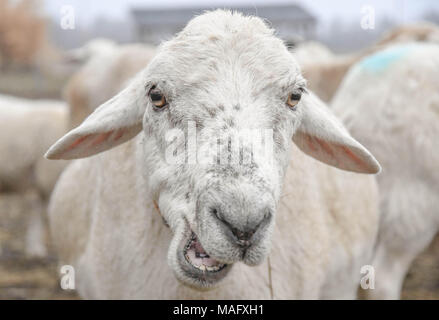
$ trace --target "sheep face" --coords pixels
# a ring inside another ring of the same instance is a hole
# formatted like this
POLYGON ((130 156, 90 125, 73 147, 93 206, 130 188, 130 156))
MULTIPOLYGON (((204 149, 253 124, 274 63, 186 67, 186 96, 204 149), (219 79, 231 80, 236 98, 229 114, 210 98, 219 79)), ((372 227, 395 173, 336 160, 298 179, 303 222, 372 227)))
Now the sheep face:
POLYGON ((225 277, 234 263, 239 261, 249 265, 258 265, 268 256, 277 202, 281 192, 283 178, 289 162, 292 139, 303 151, 320 160, 343 169, 361 172, 377 172, 380 166, 365 149, 349 135, 320 101, 305 89, 305 82, 295 61, 284 45, 260 19, 222 11, 214 11, 193 19, 177 37, 163 45, 154 59, 124 91, 100 107, 79 127, 70 132, 48 151, 48 158, 75 158, 87 156, 106 150, 131 138, 142 130, 140 161, 145 167, 143 180, 147 183, 162 215, 174 234, 168 253, 169 263, 177 278, 189 285, 199 288, 210 287, 225 277))
MULTIPOLYGON (((277 201, 281 192, 283 177, 287 168, 292 135, 301 117, 300 99, 305 90, 305 82, 296 63, 281 41, 273 36, 260 20, 255 20, 253 25, 235 26, 237 32, 223 33, 216 32, 199 34, 195 30, 199 23, 196 18, 178 37, 163 46, 144 74, 146 111, 143 120, 144 136, 144 155, 147 165, 146 176, 155 195, 161 212, 175 234, 169 250, 169 262, 179 279, 194 286, 210 286, 226 275, 233 263, 241 261, 249 265, 258 265, 268 255, 277 201), (256 32, 259 27, 264 32, 256 32)), ((223 22, 233 28, 235 21, 223 22)))

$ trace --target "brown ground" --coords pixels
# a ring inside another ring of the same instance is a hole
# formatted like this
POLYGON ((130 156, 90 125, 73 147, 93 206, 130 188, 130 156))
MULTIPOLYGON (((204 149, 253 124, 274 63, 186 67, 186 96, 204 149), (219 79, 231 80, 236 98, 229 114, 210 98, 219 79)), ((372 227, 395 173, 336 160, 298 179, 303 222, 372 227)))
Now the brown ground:
MULTIPOLYGON (((0 193, 0 299, 70 299, 76 296, 60 289, 56 261, 53 253, 43 258, 28 258, 25 253, 25 231, 30 212, 41 210, 42 204, 37 195, 30 193, 23 195, 11 193, 0 193)), ((12 95, 27 98, 37 99, 41 98, 48 99, 60 99, 63 87, 68 77, 68 73, 61 76, 50 76, 34 69, 23 69, 19 71, 11 69, 0 69, 0 94, 12 95)))
POLYGON ((12 193, 0 193, 0 299, 70 299, 75 298, 75 294, 65 291, 60 288, 55 256, 52 254, 42 258, 31 258, 26 256, 25 251, 25 231, 27 227, 28 215, 26 214, 38 207, 40 199, 34 194, 29 193, 25 195, 21 195, 12 193))
POLYGON ((402 295, 402 299, 430 299, 439 300, 439 237, 438 235, 429 248, 416 259, 409 272, 404 283, 402 295))
MULTIPOLYGON (((24 236, 26 228, 26 214, 37 207, 35 202, 40 200, 33 194, 22 195, 10 193, 12 194, 0 194, 0 299, 78 299, 74 292, 68 292, 61 289, 59 283, 59 271, 57 267, 55 256, 51 254, 43 258, 28 258, 25 254, 25 243, 24 236)), ((431 247, 418 258, 413 265, 406 279, 402 295, 403 299, 439 299, 439 236, 431 247)))

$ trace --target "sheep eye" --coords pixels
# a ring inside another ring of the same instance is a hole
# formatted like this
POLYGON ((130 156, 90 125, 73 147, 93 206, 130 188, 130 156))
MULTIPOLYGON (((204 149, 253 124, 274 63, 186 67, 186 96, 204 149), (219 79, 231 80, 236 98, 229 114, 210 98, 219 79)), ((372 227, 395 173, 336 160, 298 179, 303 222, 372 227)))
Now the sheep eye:
POLYGON ((162 108, 167 105, 167 102, 165 97, 161 91, 154 86, 151 89, 149 92, 149 96, 154 106, 158 108, 162 108))
POLYGON ((299 102, 301 98, 301 93, 291 93, 288 97, 287 103, 291 108, 295 108, 296 106, 299 102))

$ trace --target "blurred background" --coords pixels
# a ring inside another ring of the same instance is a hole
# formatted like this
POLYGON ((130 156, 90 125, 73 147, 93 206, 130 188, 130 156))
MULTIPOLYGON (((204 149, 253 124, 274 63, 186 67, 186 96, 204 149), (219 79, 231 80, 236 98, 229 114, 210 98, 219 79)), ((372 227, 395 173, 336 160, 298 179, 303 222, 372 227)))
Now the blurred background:
MULTIPOLYGON (((209 9, 229 8, 265 18, 296 56, 311 86, 325 101, 329 102, 346 72, 352 64, 365 55, 394 42, 415 41, 439 42, 439 2, 435 0, 375 0, 361 1, 339 0, 292 1, 280 0, 271 1, 227 0, 220 1, 184 0, 163 0, 159 1, 124 0, 69 1, 57 0, 0 0, 0 299, 76 299, 75 293, 60 289, 57 261, 50 244, 47 229, 46 207, 53 185, 66 164, 50 165, 41 158, 47 147, 70 128, 78 124, 95 108, 120 90, 130 77, 145 66, 152 57, 156 46, 176 33, 195 15, 209 9), (17 111, 11 114, 11 108, 17 111)), ((439 242, 437 238, 430 248, 416 260, 406 279, 402 297, 408 299, 439 299, 439 242)))

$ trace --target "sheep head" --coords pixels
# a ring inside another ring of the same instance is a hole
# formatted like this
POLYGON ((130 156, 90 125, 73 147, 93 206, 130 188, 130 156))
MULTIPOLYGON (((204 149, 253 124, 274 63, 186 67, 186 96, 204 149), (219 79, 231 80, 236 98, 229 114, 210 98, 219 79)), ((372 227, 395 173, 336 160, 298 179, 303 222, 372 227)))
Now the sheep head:
POLYGON ((71 159, 85 157, 104 151, 132 138, 142 132, 142 162, 145 166, 144 175, 162 215, 174 234, 168 253, 168 260, 178 279, 197 288, 210 287, 226 276, 234 262, 241 261, 248 265, 259 265, 269 253, 275 213, 290 155, 291 141, 295 142, 305 153, 330 165, 347 170, 366 173, 379 172, 379 165, 370 153, 354 140, 320 100, 306 89, 306 84, 294 59, 285 46, 259 18, 218 10, 196 17, 173 39, 163 44, 153 61, 119 94, 101 106, 78 127, 59 140, 48 152, 46 156, 53 159, 71 159))

